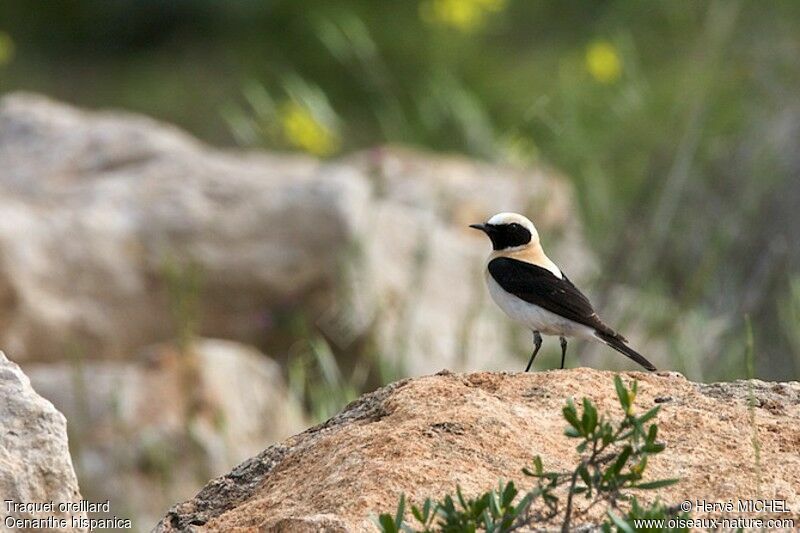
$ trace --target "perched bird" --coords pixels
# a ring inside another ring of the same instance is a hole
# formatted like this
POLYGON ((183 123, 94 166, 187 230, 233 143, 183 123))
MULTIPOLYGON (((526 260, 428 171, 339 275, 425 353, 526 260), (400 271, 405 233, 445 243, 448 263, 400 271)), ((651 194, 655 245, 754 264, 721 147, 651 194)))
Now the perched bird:
POLYGON ((489 291, 494 301, 509 317, 531 329, 533 333, 534 349, 525 371, 530 369, 542 343, 541 334, 559 336, 562 350, 561 366, 563 370, 567 345, 567 336, 601 342, 625 355, 650 371, 657 370, 646 358, 628 346, 625 338, 601 321, 587 298, 544 253, 537 230, 529 219, 516 213, 500 213, 493 216, 484 224, 473 224, 469 227, 484 231, 492 241, 493 251, 489 257, 485 274, 489 291))

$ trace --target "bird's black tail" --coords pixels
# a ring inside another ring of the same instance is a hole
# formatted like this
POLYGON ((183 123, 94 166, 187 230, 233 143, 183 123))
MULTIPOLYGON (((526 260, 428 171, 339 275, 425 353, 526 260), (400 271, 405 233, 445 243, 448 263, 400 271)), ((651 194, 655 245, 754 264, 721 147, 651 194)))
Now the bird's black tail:
POLYGON ((617 335, 598 331, 595 332, 597 338, 609 346, 633 360, 645 368, 650 371, 657 371, 656 367, 643 356, 631 348, 625 343, 624 339, 617 335))

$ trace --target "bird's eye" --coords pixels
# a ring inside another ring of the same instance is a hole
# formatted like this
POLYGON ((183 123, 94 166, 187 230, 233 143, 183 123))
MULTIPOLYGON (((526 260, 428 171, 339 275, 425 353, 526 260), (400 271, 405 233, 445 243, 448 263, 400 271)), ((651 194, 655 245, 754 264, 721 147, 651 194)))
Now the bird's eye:
POLYGON ((520 228, 519 224, 515 223, 511 223, 509 226, 510 228, 515 230, 520 228))

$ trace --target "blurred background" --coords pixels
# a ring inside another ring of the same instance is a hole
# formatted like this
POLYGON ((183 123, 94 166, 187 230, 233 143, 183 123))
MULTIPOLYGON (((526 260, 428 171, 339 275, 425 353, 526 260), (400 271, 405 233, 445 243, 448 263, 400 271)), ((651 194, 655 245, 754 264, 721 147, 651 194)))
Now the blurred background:
MULTIPOLYGON (((445 369, 521 371, 531 348, 530 334, 510 325, 487 301, 479 268, 490 245, 463 228, 500 210, 523 211, 535 221, 552 258, 589 294, 608 322, 619 327, 658 367, 681 372, 694 381, 800 378, 800 11, 799 2, 431 0, 399 2, 343 1, 67 0, 47 3, 7 0, 0 3, 0 166, 5 220, 0 226, 0 324, 4 350, 30 374, 36 388, 66 414, 83 495, 117 497, 147 530, 171 503, 194 494, 206 480, 269 444, 335 413, 360 393, 397 378, 445 369), (177 471, 173 459, 197 455, 193 466, 177 471), (131 111, 177 126, 202 143, 171 127, 142 119, 131 111)), ((633 364, 610 350, 573 343, 567 365, 631 369, 633 364)), ((539 369, 558 365, 558 342, 546 342, 539 369)))

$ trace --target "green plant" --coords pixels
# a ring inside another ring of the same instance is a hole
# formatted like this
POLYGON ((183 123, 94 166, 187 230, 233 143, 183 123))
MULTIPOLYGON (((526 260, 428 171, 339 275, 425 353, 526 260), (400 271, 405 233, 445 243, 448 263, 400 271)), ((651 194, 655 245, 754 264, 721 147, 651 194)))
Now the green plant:
POLYGON ((796 274, 792 274, 787 281, 787 286, 783 297, 779 303, 778 308, 780 328, 786 338, 789 349, 788 351, 793 355, 792 360, 794 371, 794 376, 800 374, 800 275, 796 274))
POLYGON ((288 365, 288 374, 289 388, 297 398, 303 400, 314 421, 323 421, 334 415, 345 405, 357 398, 366 378, 361 372, 345 375, 328 343, 320 335, 311 335, 305 340, 297 343, 291 353, 288 365))
POLYGON ((758 433, 755 408, 757 404, 753 388, 754 370, 754 341, 752 325, 749 315, 745 315, 746 335, 745 359, 748 382, 748 415, 749 423, 752 435, 751 440, 754 456, 754 465, 756 476, 756 494, 761 495, 761 477, 762 471, 760 454, 761 446, 758 433))
MULTIPOLYGON (((473 499, 465 498, 458 486, 456 490, 457 504, 451 495, 446 495, 441 502, 434 504, 430 498, 426 499, 422 507, 412 506, 411 511, 414 518, 423 528, 423 532, 442 531, 474 531, 482 526, 487 532, 512 531, 519 523, 519 518, 527 508, 533 496, 529 493, 522 497, 519 501, 515 501, 519 493, 513 482, 504 483, 500 480, 497 491, 493 490, 473 499)), ((383 514, 379 517, 379 524, 384 532, 393 533, 401 530, 414 531, 404 520, 405 508, 405 498, 402 494, 395 515, 383 514)))
POLYGON ((378 518, 378 524, 385 533, 401 532, 469 532, 480 530, 491 532, 510 532, 536 523, 560 520, 564 531, 569 531, 575 518, 602 503, 607 505, 607 519, 603 526, 605 530, 633 530, 633 520, 674 516, 675 511, 658 502, 648 507, 641 506, 632 491, 662 488, 677 483, 678 479, 643 480, 649 458, 662 452, 666 446, 657 440, 658 429, 656 423, 649 423, 658 415, 659 405, 638 416, 634 407, 639 383, 635 382, 628 389, 617 375, 614 380, 616 393, 623 411, 623 418, 618 423, 599 413, 591 400, 583 398, 580 411, 571 398, 561 412, 568 424, 565 433, 569 438, 579 439, 576 449, 581 457, 573 471, 547 471, 540 456, 534 456, 532 468, 523 468, 523 473, 536 480, 534 487, 522 495, 513 482, 500 482, 497 489, 489 491, 475 498, 465 498, 460 488, 456 486, 456 498, 446 494, 438 503, 426 498, 422 506, 411 505, 412 522, 406 522, 406 499, 402 495, 395 514, 383 513, 378 518), (578 495, 590 501, 581 512, 577 510, 573 502, 578 495), (564 506, 555 491, 566 487, 567 499, 564 506), (629 502, 629 510, 620 516, 622 502, 629 502))
POLYGON ((192 340, 196 337, 200 321, 200 312, 202 280, 202 271, 200 266, 194 263, 183 265, 174 257, 166 257, 163 266, 163 274, 168 295, 168 303, 175 328, 176 340, 179 349, 183 354, 188 353, 192 340))
POLYGON ((607 513, 608 519, 602 524, 601 528, 604 533, 609 533, 615 530, 626 533, 641 532, 660 532, 667 531, 671 532, 688 531, 688 528, 666 528, 648 527, 640 523, 640 521, 651 521, 650 524, 654 524, 660 521, 665 521, 676 516, 681 519, 688 519, 688 513, 676 513, 675 509, 667 506, 657 500, 652 505, 645 507, 640 505, 638 501, 634 498, 631 503, 630 510, 622 516, 617 515, 614 511, 610 510, 607 513))

